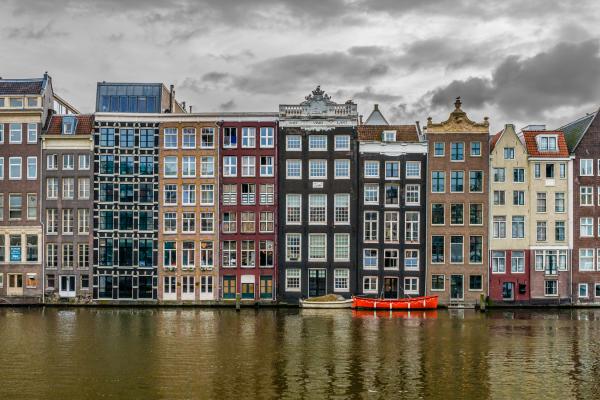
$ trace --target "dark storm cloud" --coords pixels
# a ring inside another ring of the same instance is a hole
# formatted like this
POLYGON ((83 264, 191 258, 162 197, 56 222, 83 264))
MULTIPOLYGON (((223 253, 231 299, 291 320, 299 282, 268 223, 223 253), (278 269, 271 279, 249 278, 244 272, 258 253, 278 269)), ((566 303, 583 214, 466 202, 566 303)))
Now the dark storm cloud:
POLYGON ((600 69, 599 42, 595 40, 579 43, 561 43, 550 49, 528 58, 513 56, 506 57, 493 71, 491 78, 477 77, 454 81, 431 92, 431 106, 448 107, 456 96, 461 96, 470 107, 480 108, 487 106, 496 106, 507 115, 526 119, 540 116, 544 112, 564 106, 580 106, 600 101, 600 69))

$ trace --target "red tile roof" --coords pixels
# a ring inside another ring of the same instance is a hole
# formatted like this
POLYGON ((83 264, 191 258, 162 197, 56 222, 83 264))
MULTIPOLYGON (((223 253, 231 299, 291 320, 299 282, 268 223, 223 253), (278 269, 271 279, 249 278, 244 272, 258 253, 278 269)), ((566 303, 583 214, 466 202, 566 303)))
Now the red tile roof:
POLYGON ((401 142, 419 142, 419 138, 416 127, 415 125, 358 125, 358 136, 359 140, 368 141, 382 141, 382 135, 383 131, 389 131, 396 130, 396 141, 401 142))
POLYGON ((490 152, 493 150, 503 131, 501 131, 490 137, 490 152))
POLYGON ((530 156, 537 157, 547 157, 562 158, 569 157, 569 153, 563 131, 545 131, 523 131, 523 134, 527 151, 530 156), (538 148, 536 138, 540 135, 558 135, 558 151, 554 152, 545 151, 543 152, 539 151, 538 148))
MULTIPOLYGON (((93 130, 94 120, 94 114, 75 114, 73 115, 68 115, 76 118, 77 122, 75 134, 78 135, 91 135, 93 130)), ((58 135, 62 134, 62 122, 64 115, 53 115, 47 128, 44 134, 51 135, 58 135)))

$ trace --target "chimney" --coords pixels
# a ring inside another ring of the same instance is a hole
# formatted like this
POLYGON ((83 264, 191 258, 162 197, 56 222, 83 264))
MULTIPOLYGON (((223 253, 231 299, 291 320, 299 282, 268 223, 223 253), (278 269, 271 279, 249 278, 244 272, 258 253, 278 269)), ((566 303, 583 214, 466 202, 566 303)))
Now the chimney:
POLYGON ((363 115, 361 115, 363 114, 359 115, 359 125, 363 125, 363 115))
POLYGON ((182 103, 182 108, 185 113, 186 110, 186 103, 184 100, 182 103))
POLYGON ((172 113, 173 111, 174 92, 174 85, 171 84, 170 86, 170 90, 169 107, 169 113, 172 113))
POLYGON ((379 109, 378 104, 374 104, 374 111, 379 111, 379 109))
POLYGON ((189 113, 192 113, 192 105, 190 105, 189 108, 189 113))

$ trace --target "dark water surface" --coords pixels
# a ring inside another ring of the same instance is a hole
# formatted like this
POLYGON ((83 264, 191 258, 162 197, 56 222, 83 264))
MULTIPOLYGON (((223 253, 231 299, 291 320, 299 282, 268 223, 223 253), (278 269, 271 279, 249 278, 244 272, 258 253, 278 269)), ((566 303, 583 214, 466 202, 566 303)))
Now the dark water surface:
POLYGON ((338 398, 375 399, 543 399, 600 398, 600 310, 522 311, 495 311, 484 315, 468 310, 410 314, 359 312, 347 310, 267 310, 197 309, 43 308, 25 309, 0 308, 0 399, 250 399, 254 398, 309 399, 338 398))

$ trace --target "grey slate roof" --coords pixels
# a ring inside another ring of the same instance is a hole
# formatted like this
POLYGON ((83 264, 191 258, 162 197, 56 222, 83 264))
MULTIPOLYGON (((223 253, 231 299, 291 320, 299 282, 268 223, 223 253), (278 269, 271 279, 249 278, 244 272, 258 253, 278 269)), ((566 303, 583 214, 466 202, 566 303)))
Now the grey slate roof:
POLYGON ((42 94, 44 87, 44 78, 38 79, 0 79, 0 95, 37 95, 42 94))
POLYGON ((582 138, 586 132, 597 113, 598 112, 594 112, 586 115, 557 129, 564 132, 565 137, 569 151, 572 153, 575 149, 582 138))

